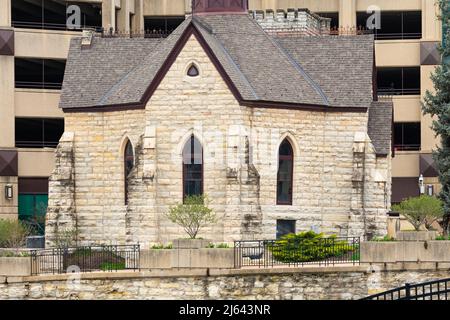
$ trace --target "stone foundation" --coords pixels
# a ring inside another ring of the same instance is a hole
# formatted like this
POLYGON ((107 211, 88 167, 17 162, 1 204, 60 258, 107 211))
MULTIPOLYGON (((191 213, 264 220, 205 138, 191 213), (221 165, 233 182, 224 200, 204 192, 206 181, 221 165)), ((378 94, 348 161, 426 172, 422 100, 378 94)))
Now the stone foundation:
POLYGON ((195 300, 210 299, 252 299, 313 300, 322 299, 345 300, 356 299, 403 285, 407 282, 414 283, 447 278, 450 270, 398 270, 374 272, 368 267, 350 267, 254 270, 191 270, 170 272, 154 271, 150 273, 128 273, 84 274, 80 280, 76 274, 65 276, 47 276, 23 278, 13 278, 7 283, 8 279, 0 277, 0 300, 9 299, 161 299, 191 299, 195 300))

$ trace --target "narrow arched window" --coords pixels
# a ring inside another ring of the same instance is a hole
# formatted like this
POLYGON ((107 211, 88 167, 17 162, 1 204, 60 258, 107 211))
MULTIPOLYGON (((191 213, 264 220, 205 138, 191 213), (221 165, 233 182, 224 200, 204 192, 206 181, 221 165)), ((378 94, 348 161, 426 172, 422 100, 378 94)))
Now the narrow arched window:
POLYGON ((183 199, 188 196, 197 195, 203 195, 203 150, 201 144, 197 138, 192 134, 190 138, 186 143, 183 149, 183 199))
POLYGON ((124 152, 124 171, 125 191, 125 203, 127 206, 128 202, 128 197, 129 191, 128 178, 134 166, 134 156, 133 147, 130 141, 128 139, 124 152))
POLYGON ((277 204, 284 205, 292 205, 293 174, 293 150, 291 145, 288 139, 284 139, 279 148, 278 156, 279 160, 277 178, 277 204))

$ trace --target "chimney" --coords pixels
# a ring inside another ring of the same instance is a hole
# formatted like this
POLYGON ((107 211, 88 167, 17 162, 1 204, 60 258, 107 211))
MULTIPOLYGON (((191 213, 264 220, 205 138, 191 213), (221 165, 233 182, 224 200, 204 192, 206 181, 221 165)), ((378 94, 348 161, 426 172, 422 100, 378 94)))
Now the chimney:
POLYGON ((82 49, 89 49, 91 46, 95 31, 94 29, 83 29, 82 33, 81 46, 82 49))

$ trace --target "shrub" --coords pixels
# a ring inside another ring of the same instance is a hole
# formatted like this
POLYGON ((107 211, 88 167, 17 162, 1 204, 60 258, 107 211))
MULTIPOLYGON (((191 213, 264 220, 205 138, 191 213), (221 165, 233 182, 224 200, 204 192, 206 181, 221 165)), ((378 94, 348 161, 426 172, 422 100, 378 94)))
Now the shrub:
POLYGON ((450 236, 446 236, 440 235, 442 236, 437 236, 435 240, 444 241, 450 240, 450 236))
POLYGON ((395 241, 395 239, 394 238, 387 235, 383 237, 375 237, 370 241, 381 242, 386 242, 395 241))
POLYGON ((61 248, 67 248, 72 247, 76 245, 76 241, 78 234, 78 230, 74 228, 69 228, 71 229, 67 229, 61 230, 59 229, 56 231, 55 240, 56 247, 61 248))
POLYGON ((209 243, 207 247, 208 248, 214 248, 223 249, 230 248, 230 246, 226 243, 220 243, 216 244, 212 243, 209 243))
POLYGON ((428 231, 431 227, 432 223, 437 220, 442 218, 444 214, 443 205, 442 201, 437 198, 432 196, 423 195, 419 197, 413 197, 403 201, 399 204, 392 207, 392 210, 398 212, 404 216, 414 227, 416 231, 420 231, 420 227, 424 225, 428 231))
POLYGON ((26 245, 26 238, 31 234, 30 229, 25 224, 20 221, 14 220, 0 220, 0 247, 5 248, 12 248, 17 249, 26 245))
POLYGON ((160 243, 156 244, 155 244, 150 248, 155 250, 168 249, 173 249, 173 245, 174 244, 170 243, 165 246, 163 245, 165 244, 160 243))
POLYGON ((349 253, 349 259, 358 258, 353 254, 358 251, 356 246, 352 245, 345 241, 338 240, 335 235, 325 237, 323 233, 318 234, 312 231, 296 234, 291 234, 284 236, 279 240, 275 241, 273 245, 270 245, 268 249, 271 251, 274 259, 281 262, 288 263, 304 262, 319 261, 335 257, 341 257, 349 253))
POLYGON ((30 255, 30 253, 29 252, 25 252, 9 251, 0 251, 0 257, 29 257, 30 255))
POLYGON ((196 195, 194 196, 189 196, 185 198, 184 203, 171 207, 169 211, 166 215, 170 221, 179 225, 184 228, 184 229, 191 239, 195 239, 200 229, 208 223, 214 223, 217 221, 216 216, 212 209, 208 208, 208 200, 206 196, 202 195, 196 195))

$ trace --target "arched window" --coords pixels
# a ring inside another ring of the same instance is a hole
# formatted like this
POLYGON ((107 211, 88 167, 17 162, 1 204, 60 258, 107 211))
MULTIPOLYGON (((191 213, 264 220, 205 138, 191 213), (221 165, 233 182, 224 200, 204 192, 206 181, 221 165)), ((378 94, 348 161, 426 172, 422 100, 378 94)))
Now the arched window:
POLYGON ((128 202, 128 178, 134 166, 134 156, 133 147, 130 141, 128 139, 124 152, 124 171, 125 191, 125 203, 127 206, 128 202))
POLYGON ((203 150, 201 144, 197 138, 192 134, 190 138, 186 143, 183 149, 183 199, 188 196, 195 195, 203 195, 203 150))
POLYGON ((293 150, 291 145, 288 139, 284 139, 279 148, 279 152, 278 154, 279 160, 277 178, 277 204, 284 205, 292 205, 293 174, 293 150))

